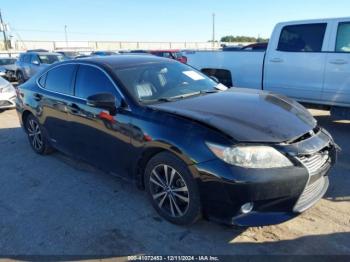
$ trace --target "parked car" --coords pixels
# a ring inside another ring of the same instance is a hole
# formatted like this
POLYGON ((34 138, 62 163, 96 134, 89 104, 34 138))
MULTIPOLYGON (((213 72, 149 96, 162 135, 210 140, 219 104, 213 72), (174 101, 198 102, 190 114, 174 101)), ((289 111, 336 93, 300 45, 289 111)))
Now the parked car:
POLYGON ((148 52, 154 55, 167 58, 176 60, 182 63, 187 63, 187 57, 183 55, 180 51, 181 50, 151 50, 148 52))
POLYGON ((21 54, 16 64, 16 76, 18 83, 22 83, 26 81, 31 77, 49 65, 57 62, 65 60, 64 56, 60 54, 56 53, 42 52, 27 52, 21 54))
POLYGON ((6 79, 10 81, 15 80, 16 65, 15 64, 17 60, 18 59, 12 58, 0 58, 0 77, 6 78, 6 79))
POLYGON ((11 83, 10 83, 6 80, 4 78, 0 77, 0 111, 4 109, 14 108, 15 107, 16 93, 15 89, 11 83))
POLYGON ((131 53, 136 54, 134 53, 139 54, 147 54, 150 52, 146 50, 136 49, 138 50, 130 50, 129 53, 131 53))
POLYGON ((224 45, 223 47, 222 45, 222 51, 238 51, 242 49, 242 46, 240 45, 232 46, 228 46, 224 45))
POLYGON ((64 56, 66 60, 67 59, 74 59, 82 55, 78 52, 74 51, 56 51, 56 53, 58 53, 64 56))
POLYGON ((189 66, 173 60, 147 55, 122 55, 66 61, 52 65, 18 88, 17 108, 20 121, 28 137, 32 149, 39 154, 46 154, 56 149, 95 165, 102 169, 135 180, 140 187, 146 190, 151 202, 160 215, 169 221, 178 224, 189 224, 195 222, 201 215, 230 224, 249 226, 275 224, 292 218, 314 205, 326 192, 329 182, 327 175, 336 158, 336 146, 330 134, 322 128, 307 110, 298 103, 283 96, 257 90, 239 89, 229 89, 189 66))
POLYGON ((312 104, 322 105, 326 108, 331 108, 333 115, 337 116, 342 113, 350 117, 350 83, 349 79, 350 71, 350 18, 339 18, 335 19, 324 19, 287 22, 277 24, 269 41, 266 52, 238 52, 198 51, 187 54, 189 64, 203 72, 213 74, 222 82, 230 86, 234 86, 272 91, 296 99, 301 102, 312 104))
POLYGON ((110 51, 95 51, 91 53, 91 56, 106 56, 117 55, 118 53, 110 51))
POLYGON ((263 43, 256 43, 245 46, 241 48, 241 50, 248 51, 266 51, 268 44, 269 43, 265 42, 263 43))

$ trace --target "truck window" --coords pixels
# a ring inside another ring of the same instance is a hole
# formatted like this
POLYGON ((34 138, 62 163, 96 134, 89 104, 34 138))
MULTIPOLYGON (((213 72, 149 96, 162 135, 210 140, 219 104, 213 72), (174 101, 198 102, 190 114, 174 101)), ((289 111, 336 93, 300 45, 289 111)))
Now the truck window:
POLYGON ((278 45, 278 51, 295 52, 321 52, 326 29, 327 25, 326 23, 320 23, 316 24, 312 24, 296 25, 286 26, 282 29, 278 45))
POLYGON ((337 35, 336 46, 335 51, 338 52, 350 52, 350 22, 342 22, 344 23, 339 23, 337 35))
POLYGON ((214 69, 208 68, 204 68, 200 71, 209 77, 212 76, 216 77, 219 81, 221 83, 228 87, 232 87, 233 85, 233 83, 231 73, 229 70, 221 69, 214 69))

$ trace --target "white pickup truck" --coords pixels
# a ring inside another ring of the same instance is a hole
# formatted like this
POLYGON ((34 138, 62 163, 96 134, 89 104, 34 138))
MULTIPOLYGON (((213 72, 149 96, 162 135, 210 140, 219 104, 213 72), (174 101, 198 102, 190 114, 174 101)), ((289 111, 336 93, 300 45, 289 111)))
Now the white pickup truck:
POLYGON ((185 53, 188 59, 188 64, 209 75, 214 76, 222 83, 231 86, 260 89, 276 92, 293 98, 301 102, 322 105, 332 108, 332 113, 339 115, 349 115, 350 109, 350 18, 338 18, 334 19, 324 19, 287 22, 277 24, 270 38, 266 52, 244 51, 189 51, 185 53))

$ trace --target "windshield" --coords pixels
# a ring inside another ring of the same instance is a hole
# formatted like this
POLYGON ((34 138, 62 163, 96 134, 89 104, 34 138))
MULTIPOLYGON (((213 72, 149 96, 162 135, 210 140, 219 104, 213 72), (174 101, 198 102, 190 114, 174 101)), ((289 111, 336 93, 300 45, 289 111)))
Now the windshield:
POLYGON ((16 60, 17 59, 0 59, 0 65, 3 66, 1 65, 6 65, 15 64, 16 60))
POLYGON ((43 64, 52 64, 56 62, 62 61, 64 60, 64 56, 62 55, 39 55, 40 62, 43 64))
POLYGON ((161 63, 157 64, 151 64, 135 67, 115 70, 116 75, 134 98, 142 103, 150 103, 160 101, 164 101, 176 99, 180 99, 194 95, 198 95, 209 92, 214 92, 227 89, 228 88, 216 82, 205 75, 186 65, 178 63, 161 63))

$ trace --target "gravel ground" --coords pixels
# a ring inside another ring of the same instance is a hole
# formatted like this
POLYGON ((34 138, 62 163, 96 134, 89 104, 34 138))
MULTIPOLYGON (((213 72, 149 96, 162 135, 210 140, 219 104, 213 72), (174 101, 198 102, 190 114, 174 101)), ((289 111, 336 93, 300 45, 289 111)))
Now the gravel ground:
POLYGON ((44 157, 33 153, 21 128, 20 128, 15 110, 0 112, 0 256, 9 257, 16 255, 77 255, 86 258, 106 258, 125 255, 144 254, 210 254, 214 255, 269 254, 310 254, 314 255, 331 254, 350 254, 350 141, 349 137, 350 121, 332 121, 327 112, 311 110, 320 123, 329 130, 343 150, 338 163, 330 175, 330 187, 326 196, 315 206, 295 219, 279 225, 255 228, 234 228, 220 225, 203 220, 189 227, 181 227, 170 224, 159 217, 153 209, 142 191, 137 190, 131 183, 103 173, 86 164, 72 160, 59 153, 44 157))

